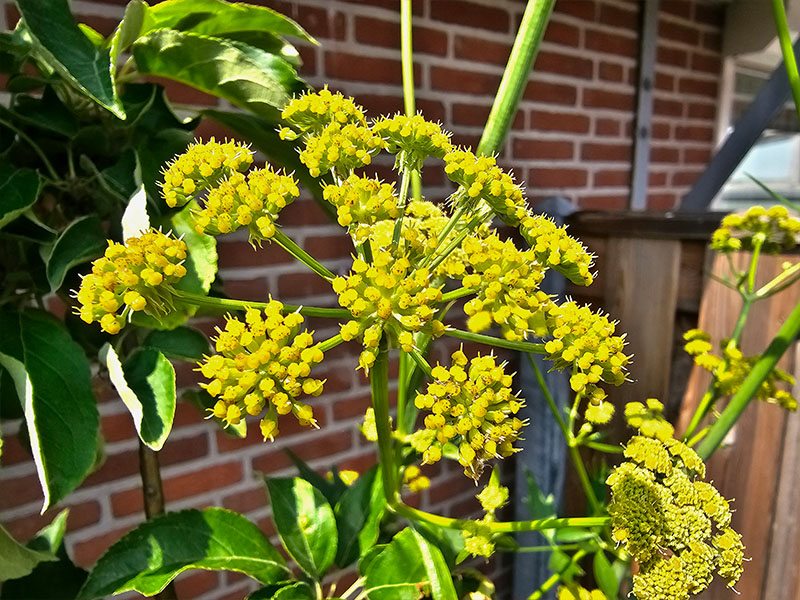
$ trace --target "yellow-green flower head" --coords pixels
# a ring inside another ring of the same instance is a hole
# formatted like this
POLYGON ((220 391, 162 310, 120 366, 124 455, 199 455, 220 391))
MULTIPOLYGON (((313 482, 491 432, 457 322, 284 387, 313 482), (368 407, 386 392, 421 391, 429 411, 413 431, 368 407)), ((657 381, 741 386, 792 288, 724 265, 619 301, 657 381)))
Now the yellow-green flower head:
POLYGON ((575 584, 570 587, 564 586, 559 586, 557 594, 557 600, 607 600, 607 599, 600 589, 588 590, 576 584, 575 584))
POLYGON ((245 145, 232 141, 217 143, 213 137, 207 142, 196 142, 190 145, 185 152, 166 165, 162 172, 164 179, 162 186, 162 196, 169 207, 182 206, 194 199, 202 192, 211 189, 222 179, 247 170, 253 162, 253 152, 245 145))
POLYGON ((628 425, 633 428, 638 429, 641 435, 658 439, 663 442, 666 442, 673 437, 674 428, 663 416, 663 404, 655 398, 649 398, 645 404, 638 402, 627 403, 625 407, 625 418, 628 425))
POLYGON ((512 376, 505 373, 503 364, 497 364, 494 355, 478 356, 470 362, 460 349, 452 355, 452 365, 449 369, 438 364, 432 371, 433 382, 428 385, 425 393, 419 393, 415 399, 416 408, 429 412, 424 420, 424 429, 411 435, 412 446, 423 455, 423 464, 435 463, 442 458, 442 445, 450 443, 457 446, 459 461, 468 476, 477 480, 482 473, 485 461, 495 458, 506 457, 517 451, 513 446, 525 423, 515 416, 525 404, 511 390, 512 376))
POLYGON ((569 381, 573 391, 591 397, 597 395, 596 386, 600 381, 618 386, 625 381, 626 373, 625 368, 631 358, 623 353, 625 343, 624 336, 615 336, 615 323, 599 312, 594 312, 587 306, 581 307, 571 301, 560 305, 553 304, 546 312, 547 329, 553 338, 545 344, 546 358, 554 362, 556 368, 561 369, 568 368, 574 372, 569 381))
POLYGON ((367 441, 373 442, 377 442, 378 438, 377 428, 375 419, 374 408, 370 406, 366 410, 362 424, 360 427, 362 434, 367 441))
POLYGON ((416 465, 410 465, 404 470, 403 477, 403 482, 413 494, 421 491, 430 487, 430 479, 422 474, 420 467, 416 465))
POLYGON ((495 545, 492 539, 493 537, 490 525, 491 519, 487 518, 483 520, 468 522, 462 530, 462 535, 464 538, 464 550, 474 557, 482 556, 480 557, 489 558, 494 554, 495 549, 495 545))
POLYGON ((761 244, 761 252, 772 254, 778 254, 796 246, 800 237, 800 219, 790 215, 787 209, 779 204, 766 209, 760 206, 751 207, 743 214, 730 214, 723 218, 720 228, 713 233, 710 247, 720 252, 727 253, 739 250, 752 250, 756 245, 761 244))
POLYGON ((141 311, 156 318, 162 317, 174 308, 175 293, 173 285, 186 275, 186 269, 182 264, 187 255, 187 244, 170 233, 152 230, 137 237, 130 238, 123 244, 111 241, 103 256, 92 263, 92 272, 83 278, 76 297, 80 304, 79 315, 86 323, 99 322, 102 329, 112 335, 118 333, 134 312, 141 311))
POLYGON ((302 395, 317 396, 322 392, 324 381, 309 377, 311 368, 323 360, 323 352, 313 340, 313 333, 301 329, 304 319, 298 312, 282 315, 283 305, 272 299, 263 312, 248 308, 244 322, 232 317, 228 317, 224 330, 217 330, 219 334, 215 341, 217 354, 207 357, 198 365, 202 375, 212 381, 202 385, 210 395, 218 399, 209 415, 224 421, 226 425, 237 425, 247 414, 256 416, 266 411, 261 421, 261 431, 265 439, 273 440, 278 434, 278 416, 292 413, 303 426, 316 426, 311 407, 299 400, 302 395))
POLYGON ((464 311, 468 316, 467 327, 475 333, 489 328, 494 323, 500 325, 505 338, 513 340, 523 340, 531 331, 543 334, 544 317, 540 311, 551 304, 549 296, 539 289, 544 275, 532 252, 518 250, 512 240, 502 240, 494 233, 483 238, 467 237, 462 244, 465 260, 471 271, 462 278, 462 286, 476 290, 476 297, 465 304, 464 311))
POLYGON ((688 600, 690 596, 689 590, 690 584, 689 575, 684 568, 679 556, 674 555, 665 559, 652 561, 652 565, 643 568, 633 577, 633 593, 638 600, 688 600))
POLYGON ((386 142, 386 148, 388 152, 398 155, 398 166, 417 170, 421 168, 423 162, 427 157, 444 158, 445 154, 453 149, 450 139, 450 134, 442 130, 440 125, 426 120, 419 114, 410 117, 400 114, 390 117, 381 117, 373 125, 372 130, 386 142))
MULTIPOLYGON (((720 344, 722 357, 712 353, 713 348, 708 334, 698 329, 693 329, 684 334, 686 352, 693 356, 697 365, 715 375, 717 392, 721 396, 735 395, 761 355, 745 357, 735 344, 731 344, 726 340, 721 340, 720 344)), ((776 367, 769 374, 758 389, 755 396, 759 400, 776 404, 791 411, 797 410, 797 401, 791 393, 777 386, 782 383, 790 387, 794 385, 795 379, 790 373, 776 367)))
POLYGON ((521 220, 520 233, 535 253, 538 263, 548 268, 552 268, 566 277, 575 284, 587 286, 591 284, 594 278, 590 270, 593 264, 594 258, 580 241, 568 235, 565 227, 559 227, 548 217, 544 215, 527 215, 521 220))
POLYGON ((341 335, 345 341, 361 336, 364 347, 360 360, 360 367, 368 371, 377 356, 378 345, 385 329, 407 353, 414 348, 413 333, 420 331, 431 323, 442 295, 440 287, 432 285, 430 272, 424 268, 413 269, 408 259, 404 257, 395 258, 389 251, 375 250, 371 264, 355 257, 351 272, 347 277, 337 277, 332 282, 333 289, 339 295, 339 304, 350 312, 354 319, 341 327, 341 335))
POLYGON ((486 201, 495 213, 511 225, 516 225, 528 215, 528 208, 521 188, 514 181, 512 177, 497 166, 495 158, 488 156, 477 156, 469 150, 461 149, 453 149, 444 156, 446 173, 449 179, 463 188, 463 195, 461 200, 471 204, 479 199, 486 201))
POLYGON ((398 200, 394 193, 394 186, 390 184, 385 184, 374 178, 365 177, 352 174, 339 185, 326 185, 323 189, 323 197, 336 207, 338 224, 348 229, 355 242, 359 244, 369 238, 372 225, 379 221, 390 220, 396 219, 399 215, 398 200))
POLYGON ((332 122, 317 134, 308 137, 304 148, 300 153, 299 157, 302 163, 308 167, 310 174, 314 177, 319 177, 333 170, 340 177, 348 177, 353 170, 371 164, 372 157, 380 152, 384 145, 383 140, 367 127, 359 124, 350 123, 343 125, 338 122, 332 122))
POLYGON ((247 227, 251 242, 269 239, 275 234, 275 222, 281 210, 299 196, 298 184, 292 176, 274 172, 269 168, 252 170, 247 175, 236 173, 221 181, 209 191, 202 205, 192 212, 197 232, 215 235, 230 233, 243 226, 247 227))
POLYGON ((590 400, 585 410, 584 417, 586 421, 594 425, 605 425, 610 422, 615 412, 615 408, 613 404, 605 400, 605 392, 599 388, 596 388, 590 398, 590 400))
POLYGON ((476 496, 485 512, 492 515, 499 509, 507 504, 509 496, 509 491, 507 487, 499 485, 495 485, 489 484, 476 496))
POLYGON ((291 100, 282 111, 282 119, 288 123, 292 128, 287 127, 281 129, 280 134, 281 139, 295 140, 298 134, 294 130, 316 134, 320 132, 329 124, 334 122, 344 125, 350 123, 365 125, 366 119, 363 108, 354 102, 353 98, 344 96, 340 93, 332 93, 326 87, 318 92, 303 94, 291 100))
POLYGON ((714 538, 713 544, 719 553, 719 563, 718 572, 727 582, 729 587, 733 587, 740 577, 743 571, 742 565, 744 558, 744 547, 741 541, 741 535, 730 528, 725 528, 722 533, 714 538))

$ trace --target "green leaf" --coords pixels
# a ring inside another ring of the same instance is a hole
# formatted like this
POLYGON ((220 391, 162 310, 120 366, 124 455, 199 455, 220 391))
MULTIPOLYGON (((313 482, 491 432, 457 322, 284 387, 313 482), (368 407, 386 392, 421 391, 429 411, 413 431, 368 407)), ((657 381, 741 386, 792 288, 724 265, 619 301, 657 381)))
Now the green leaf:
MULTIPOLYGON (((531 519, 536 520, 554 518, 557 516, 554 497, 552 494, 545 496, 539 487, 532 473, 526 467, 525 472, 525 476, 528 489, 528 495, 524 498, 530 512, 531 519)), ((554 530, 542 530, 541 532, 548 541, 552 542, 554 539, 554 530)))
POLYGON ((264 586, 253 592, 246 597, 246 600, 272 600, 275 594, 283 588, 295 583, 291 581, 286 581, 275 584, 271 584, 264 586))
POLYGON ((244 573, 263 584, 276 582, 291 576, 283 558, 259 529, 242 515, 219 508, 207 508, 203 510, 188 510, 170 513, 144 523, 126 535, 111 547, 98 561, 78 596, 78 600, 89 600, 108 597, 131 589, 150 597, 159 592, 180 573, 192 569, 226 570, 244 573))
POLYGON ((184 265, 188 272, 179 282, 176 287, 181 290, 195 293, 206 294, 215 278, 217 272, 218 256, 215 237, 198 233, 195 228, 191 214, 189 205, 171 217, 164 230, 171 229, 174 235, 181 237, 188 247, 188 255, 184 265))
POLYGON ((132 0, 126 6, 124 14, 122 19, 112 35, 109 44, 109 70, 112 81, 116 79, 117 65, 120 54, 129 48, 132 43, 139 37, 148 8, 147 4, 139 0, 132 0))
POLYGON ((548 566, 551 571, 560 575, 562 581, 569 582, 575 577, 581 575, 583 571, 578 563, 573 563, 570 556, 564 552, 556 549, 551 554, 548 562, 548 566))
POLYGON ((331 506, 335 506, 341 496, 348 487, 341 481, 329 481, 318 473, 293 452, 288 447, 285 451, 297 469, 300 476, 307 481, 322 493, 331 506))
POLYGON ((151 32, 137 40, 131 48, 140 74, 162 76, 179 81, 202 91, 225 99, 235 105, 259 115, 274 119, 293 94, 305 88, 304 84, 297 78, 296 71, 283 59, 240 43, 167 29, 160 29, 151 32))
POLYGON ((156 349, 169 358, 191 361, 200 361, 204 355, 210 352, 210 344, 205 335, 196 329, 186 326, 181 326, 172 330, 152 331, 145 339, 142 345, 156 349))
POLYGON ((40 187, 40 177, 35 171, 24 168, 18 168, 4 161, 0 161, 0 229, 18 217, 33 205, 38 198, 40 187))
POLYGON ((555 540, 561 544, 569 544, 583 541, 594 538, 596 534, 590 530, 580 527, 566 527, 555 530, 555 540))
POLYGON ((337 546, 337 530, 332 508, 320 491, 301 478, 266 478, 276 528, 284 546, 292 558, 307 574, 316 579, 321 579, 335 558, 337 546))
POLYGON ((423 597, 423 589, 435 600, 457 600, 450 572, 440 550, 426 540, 422 535, 410 528, 406 528, 395 536, 390 544, 370 563, 365 575, 365 589, 370 600, 417 600, 423 597))
POLYGON ((38 51, 45 55, 48 65, 85 93, 89 97, 121 119, 125 118, 124 110, 116 94, 109 68, 109 54, 107 50, 95 47, 81 30, 73 18, 67 0, 17 0, 17 5, 30 34, 34 40, 38 51))
POLYGON ((336 520, 338 532, 338 545, 336 559, 337 566, 344 568, 356 560, 362 554, 374 545, 378 537, 378 525, 384 509, 383 493, 378 467, 375 466, 363 474, 349 487, 345 490, 335 507, 336 520), (381 502, 372 501, 377 497, 381 502))
POLYGON ((358 567, 358 571, 362 576, 368 571, 372 563, 388 546, 388 544, 377 544, 369 549, 359 558, 358 567))
POLYGON ((100 219, 95 215, 91 215, 75 220, 60 234, 46 259, 47 278, 52 292, 60 288, 69 269, 76 266, 102 256, 107 243, 100 219))
POLYGON ((147 446, 156 451, 161 449, 171 430, 176 405, 175 372, 170 362, 155 348, 142 348, 130 356, 123 365, 111 345, 107 344, 100 351, 100 359, 107 367, 111 381, 123 402, 131 414, 139 437, 147 446))
POLYGON ((143 184, 130 199, 124 212, 121 220, 123 241, 133 237, 137 237, 146 232, 150 229, 150 219, 147 210, 146 193, 143 184))
POLYGON ((49 244, 54 242, 57 237, 57 232, 53 230, 38 219, 30 208, 2 229, 0 235, 19 239, 32 242, 35 244, 49 244))
POLYGON ((33 550, 19 543, 0 525, 0 582, 21 578, 31 573, 38 564, 45 561, 54 561, 58 559, 51 553, 33 550))
POLYGON ((43 311, 28 310, 20 313, 0 310, 0 363, 11 374, 19 397, 23 403, 27 427, 38 475, 44 494, 43 511, 63 498, 79 484, 92 468, 96 453, 99 420, 91 385, 89 362, 79 345, 71 339, 61 322, 43 311))
POLYGON ((257 31, 280 35, 291 35, 313 43, 317 43, 305 30, 292 20, 268 8, 239 3, 234 4, 218 0, 168 0, 151 7, 148 11, 145 23, 145 31, 161 28, 170 28, 213 36, 220 36, 228 33, 244 31, 257 31))
POLYGON ((322 197, 322 180, 312 177, 305 165, 299 159, 298 151, 299 145, 280 139, 275 122, 270 122, 255 116, 241 113, 211 109, 205 109, 202 114, 209 117, 250 142, 254 148, 263 153, 271 161, 281 166, 291 173, 310 191, 317 202, 334 221, 336 212, 332 205, 322 197))
POLYGON ((41 98, 28 95, 16 95, 11 110, 20 120, 30 125, 67 137, 73 137, 79 130, 79 124, 75 115, 66 108, 52 87, 48 85, 44 90, 41 98))
POLYGON ((313 590, 309 584, 304 582, 298 582, 291 585, 284 587, 279 590, 272 596, 272 600, 317 600, 313 590))
POLYGON ((620 583, 612 566, 602 550, 598 550, 594 555, 593 564, 593 572, 596 583, 607 599, 611 600, 616 599, 620 583))

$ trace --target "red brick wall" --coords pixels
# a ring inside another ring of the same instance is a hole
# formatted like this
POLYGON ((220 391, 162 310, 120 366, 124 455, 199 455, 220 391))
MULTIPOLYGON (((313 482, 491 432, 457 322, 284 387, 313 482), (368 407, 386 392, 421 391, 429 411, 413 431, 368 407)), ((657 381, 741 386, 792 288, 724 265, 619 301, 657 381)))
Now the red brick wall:
MULTIPOLYGON (((622 209, 628 203, 636 84, 640 1, 559 0, 522 102, 501 159, 526 183, 531 200, 561 194, 586 209, 622 209)), ((354 370, 357 349, 353 345, 330 353, 317 375, 327 377, 326 393, 313 404, 322 430, 304 430, 282 423, 280 440, 273 444, 262 444, 256 430, 244 441, 227 437, 187 405, 179 405, 174 430, 160 455, 169 509, 218 505, 241 511, 272 532, 261 473, 291 473, 283 448, 290 447, 320 470, 335 462, 343 468, 364 469, 374 462, 374 452, 354 427, 368 404, 368 382, 354 370)), ((706 164, 711 151, 720 59, 721 7, 679 0, 661 0, 648 207, 659 210, 673 208, 706 164)), ((417 104, 427 117, 441 121, 459 144, 477 144, 525 3, 511 0, 419 0, 413 4, 417 104)), ((309 0, 291 2, 275 0, 264 3, 294 18, 322 43, 317 47, 299 45, 305 63, 301 73, 313 86, 329 85, 355 97, 375 115, 402 110, 397 2, 392 0, 337 1, 309 0)), ((107 460, 64 505, 72 507, 67 541, 78 563, 88 567, 111 542, 142 520, 135 434, 124 406, 102 383, 98 392, 107 460)), ((322 280, 298 268, 278 247, 267 247, 256 255, 242 237, 219 238, 222 274, 229 295, 260 300, 270 293, 285 301, 326 306, 334 302, 322 280)), ((0 522, 24 540, 53 515, 39 516, 40 494, 33 466, 15 438, 17 424, 4 424, 5 445, 0 474, 0 522)), ((310 199, 303 199, 286 209, 281 219, 285 232, 336 272, 344 272, 349 265, 350 245, 310 199)), ((421 494, 419 502, 440 512, 461 514, 474 508, 474 486, 453 465, 430 470, 436 475, 433 488, 421 494)), ((178 590, 182 598, 241 598, 247 585, 240 577, 211 573, 182 576, 178 590)), ((124 8, 123 1, 91 2, 74 0, 73 5, 97 29, 108 34, 124 8)), ((440 171, 425 173, 426 194, 439 198, 448 191, 440 171)), ((178 103, 208 103, 208 97, 172 86, 171 97, 178 103)), ((313 322, 319 340, 335 332, 331 322, 313 322)), ((180 371, 181 382, 191 382, 192 372, 187 367, 180 371)), ((204 135, 224 133, 206 125, 204 135)))

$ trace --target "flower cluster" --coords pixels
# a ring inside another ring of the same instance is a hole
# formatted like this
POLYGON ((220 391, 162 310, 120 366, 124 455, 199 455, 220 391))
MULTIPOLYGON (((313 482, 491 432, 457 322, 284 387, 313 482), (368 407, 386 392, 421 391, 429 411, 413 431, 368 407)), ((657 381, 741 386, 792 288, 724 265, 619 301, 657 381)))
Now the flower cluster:
MULTIPOLYGON (((736 393, 750 372, 753 366, 759 360, 760 355, 745 357, 736 345, 723 340, 721 343, 722 357, 712 353, 713 347, 708 334, 700 329, 691 329, 684 334, 686 352, 692 356, 697 365, 715 375, 715 385, 719 396, 728 396, 736 393)), ((797 401, 789 391, 778 388, 778 384, 783 383, 793 387, 796 378, 776 366, 768 375, 757 390, 755 397, 760 400, 773 403, 792 411, 797 410, 797 401)))
POLYGON ((655 398, 648 398, 645 404, 638 402, 631 402, 626 404, 624 412, 625 419, 629 426, 638 430, 644 436, 654 438, 666 443, 674 435, 674 428, 663 416, 663 404, 655 398))
POLYGON ((539 289, 544 273, 537 262, 533 251, 519 251, 511 240, 501 240, 495 233, 484 238, 470 237, 464 240, 462 247, 470 272, 462 278, 462 286, 475 289, 476 297, 466 303, 464 310, 469 317, 467 325, 471 331, 480 332, 490 327, 493 322, 501 326, 502 332, 507 339, 518 340, 524 339, 530 331, 541 334, 544 320, 541 310, 550 304, 549 296, 539 289))
POLYGON ((520 227, 520 232, 522 236, 529 244, 534 253, 539 264, 552 268, 566 277, 575 284, 587 286, 591 284, 594 278, 590 270, 595 256, 588 252, 580 241, 568 235, 565 227, 559 227, 549 218, 543 215, 527 215, 522 220, 520 227))
POLYGON ((292 127, 283 127, 280 132, 281 139, 292 140, 298 137, 297 131, 305 133, 316 134, 320 132, 333 121, 342 125, 350 123, 365 124, 366 118, 363 109, 355 103, 352 98, 346 97, 339 93, 331 93, 326 86, 318 92, 301 95, 292 99, 282 111, 282 119, 292 127))
POLYGON ((491 524, 496 521, 496 511, 507 504, 509 496, 509 489, 499 484, 499 471, 495 468, 489 483, 476 497, 485 513, 482 519, 470 523, 462 531, 465 544, 465 551, 474 556, 490 557, 495 551, 494 535, 491 530, 491 524))
MULTIPOLYGON (((742 572, 743 548, 740 537, 730 526, 731 514, 728 503, 711 484, 703 481, 705 466, 701 458, 689 447, 674 438, 650 437, 641 428, 639 434, 631 438, 623 453, 627 460, 614 469, 607 479, 612 498, 607 510, 612 520, 612 535, 641 566, 634 578, 633 595, 643 600, 684 600, 703 591, 710 583, 715 570, 733 587, 742 572)), ((639 405, 630 410, 626 409, 638 422, 643 406, 639 405)))
POLYGON ((206 143, 197 142, 190 145, 185 152, 166 165, 163 172, 162 196, 169 207, 182 206, 194 199, 202 192, 213 188, 219 181, 236 173, 246 171, 253 162, 252 152, 248 147, 233 141, 218 143, 212 138, 206 143))
POLYGON ((248 227, 250 241, 270 239, 275 233, 275 222, 279 212, 299 195, 298 184, 292 176, 274 172, 269 168, 252 170, 246 176, 241 173, 235 173, 220 182, 209 191, 203 206, 192 211, 197 232, 214 235, 230 233, 242 226, 248 227))
POLYGON ((419 114, 410 117, 400 114, 390 117, 382 117, 373 123, 373 131, 384 140, 388 152, 398 155, 399 166, 406 166, 413 170, 419 170, 425 158, 430 157, 441 159, 452 150, 449 133, 444 132, 439 125, 426 120, 419 114))
POLYGON ((153 230, 139 236, 127 239, 124 244, 111 241, 103 256, 92 263, 92 272, 83 278, 76 296, 80 305, 79 314, 85 323, 99 322, 102 329, 112 335, 118 333, 134 312, 143 311, 147 314, 156 317, 164 316, 173 308, 175 292, 173 287, 187 272, 182 263, 187 257, 186 243, 169 234, 153 230))
POLYGON ((317 396, 322 392, 324 381, 308 377, 312 367, 323 360, 323 351, 313 342, 313 332, 300 331, 304 319, 297 311, 283 315, 283 304, 272 299, 262 311, 248 308, 244 322, 230 316, 216 339, 216 354, 205 358, 198 368, 203 376, 211 381, 202 385, 210 395, 218 399, 210 414, 230 425, 237 425, 247 414, 256 416, 267 410, 261 421, 261 431, 265 439, 273 439, 278 433, 278 416, 292 413, 303 426, 316 426, 312 408, 298 399, 302 395, 317 396))
POLYGON ((400 215, 393 185, 383 183, 373 178, 363 177, 352 174, 339 185, 326 185, 323 190, 323 197, 336 207, 338 224, 348 229, 356 243, 362 243, 369 238, 372 227, 376 222, 395 219, 400 215))
POLYGON ((421 491, 430 487, 430 479, 426 476, 422 475, 420 467, 416 465, 410 465, 404 470, 403 477, 403 483, 411 492, 416 493, 421 491))
POLYGON ((420 331, 433 320, 436 305, 441 299, 441 289, 432 285, 429 270, 422 268, 412 270, 410 262, 405 257, 396 258, 388 251, 377 250, 373 254, 371 265, 358 257, 354 259, 351 273, 346 277, 337 277, 332 282, 333 289, 339 295, 339 304, 350 312, 353 319, 341 327, 341 336, 346 341, 361 336, 364 348, 359 361, 360 367, 368 371, 377 356, 379 343, 384 331, 388 331, 405 351, 411 351, 414 347, 413 333, 420 331))
POLYGON ((317 134, 308 137, 299 157, 302 163, 307 166, 312 177, 319 177, 333 170, 337 175, 348 176, 353 170, 370 164, 373 156, 380 152, 384 145, 384 141, 368 127, 359 124, 349 123, 343 125, 337 121, 329 124, 317 134))
POLYGON ((777 254, 790 249, 797 245, 800 238, 800 219, 791 216, 786 208, 780 205, 776 205, 766 209, 760 206, 751 207, 743 214, 730 214, 723 218, 721 225, 712 235, 710 247, 714 250, 724 253, 728 253, 740 250, 752 250, 756 245, 760 245, 761 251, 770 254, 777 254))
POLYGON ((557 593, 557 600, 607 600, 605 596, 600 589, 588 590, 576 584, 569 586, 560 586, 557 593))
POLYGON ((438 365, 431 371, 432 381, 424 393, 419 393, 415 399, 416 408, 430 412, 424 418, 424 428, 411 436, 411 445, 423 455, 423 464, 435 463, 442 458, 444 444, 452 444, 457 447, 458 460, 467 475, 475 479, 481 475, 485 461, 493 458, 509 456, 518 450, 512 447, 525 423, 515 416, 525 404, 511 392, 512 376, 505 373, 503 364, 498 365, 494 356, 479 356, 469 362, 463 351, 459 350, 452 354, 452 366, 448 368, 438 365))

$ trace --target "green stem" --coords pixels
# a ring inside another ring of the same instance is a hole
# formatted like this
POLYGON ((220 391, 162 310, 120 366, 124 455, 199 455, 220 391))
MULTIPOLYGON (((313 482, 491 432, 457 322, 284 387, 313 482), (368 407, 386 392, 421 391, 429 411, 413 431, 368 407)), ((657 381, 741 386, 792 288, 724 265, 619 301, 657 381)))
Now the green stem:
POLYGON ((545 354, 544 345, 545 344, 507 340, 491 336, 469 332, 448 327, 443 335, 445 335, 466 341, 492 345, 496 347, 530 353, 545 354))
POLYGON ((398 435, 403 436, 407 433, 405 425, 406 414, 406 406, 408 402, 408 385, 410 377, 411 357, 406 352, 400 352, 399 359, 398 382, 397 405, 397 422, 395 428, 398 435))
POLYGON ((408 354, 427 377, 431 378, 431 367, 425 359, 418 350, 412 349, 408 354))
POLYGON ((573 555, 568 563, 564 566, 560 572, 554 573, 532 594, 528 598, 528 600, 539 600, 553 587, 561 581, 561 575, 582 559, 587 553, 585 550, 580 550, 573 555))
MULTIPOLYGON (((228 311, 243 311, 248 308, 259 309, 265 309, 270 303, 213 297, 176 290, 177 297, 182 301, 191 305, 228 311)), ((282 312, 286 314, 299 311, 303 316, 343 319, 351 319, 352 315, 345 309, 303 306, 283 304, 282 312)))
POLYGON ((759 359, 752 368, 749 374, 718 419, 710 428, 697 450, 702 459, 707 459, 717 449, 765 380, 775 367, 780 359, 797 337, 800 332, 800 303, 798 303, 779 330, 776 336, 759 359))
POLYGON ((491 154, 498 151, 508 131, 523 92, 554 4, 556 0, 529 0, 527 5, 496 96, 476 154, 491 154))
POLYGON ((526 354, 531 365, 538 383, 550 410, 558 424, 567 443, 572 436, 563 417, 556 404, 541 372, 532 354, 529 352, 526 354))
POLYGON ((332 280, 335 276, 332 272, 321 264, 281 231, 280 229, 276 229, 275 233, 272 238, 277 243, 282 247, 290 254, 296 258, 322 277, 328 280, 332 280))
POLYGON ((398 215, 393 232, 392 243, 394 249, 397 249, 402 229, 402 223, 407 202, 408 193, 411 176, 411 170, 403 166, 401 184, 398 201, 398 215))
POLYGON ((800 275, 800 261, 778 275, 769 282, 763 286, 754 294, 756 298, 763 298, 771 296, 796 283, 798 279, 797 275, 800 275))
POLYGON ((44 165, 53 180, 56 181, 60 180, 61 178, 54 168, 44 152, 30 137, 12 123, 3 119, 0 119, 0 124, 10 129, 22 140, 30 146, 32 150, 36 153, 44 165))
POLYGON ((800 117, 800 76, 793 50, 791 36, 788 25, 783 0, 772 0, 772 6, 774 19, 780 44, 786 70, 798 116, 800 117))
POLYGON ((429 271, 433 272, 436 267, 447 258, 448 255, 456 248, 460 246, 463 241, 470 232, 484 221, 484 215, 478 215, 471 220, 468 225, 453 238, 447 245, 442 252, 435 256, 429 265, 422 265, 428 267, 429 271))
POLYGON ((613 454, 620 454, 623 452, 623 448, 621 446, 591 441, 584 441, 582 445, 595 450, 606 453, 613 454))
POLYGON ((442 303, 450 302, 450 301, 475 293, 475 289, 464 287, 459 288, 443 294, 441 300, 442 303))
POLYGON ((381 470, 385 497, 390 506, 399 500, 399 496, 397 484, 397 469, 393 459, 392 438, 389 411, 388 382, 388 355, 386 335, 381 338, 378 354, 374 363, 370 370, 370 378, 372 401, 378 438, 379 462, 381 470))
MULTIPOLYGON (((406 116, 412 117, 416 112, 414 86, 413 59, 412 28, 412 0, 401 0, 401 56, 404 108, 406 116)), ((414 171, 411 176, 411 183, 412 193, 415 200, 421 200, 422 194, 420 172, 414 171)))
POLYGON ((344 342, 343 341, 341 334, 338 334, 318 344, 319 349, 324 353, 329 351, 344 342))

